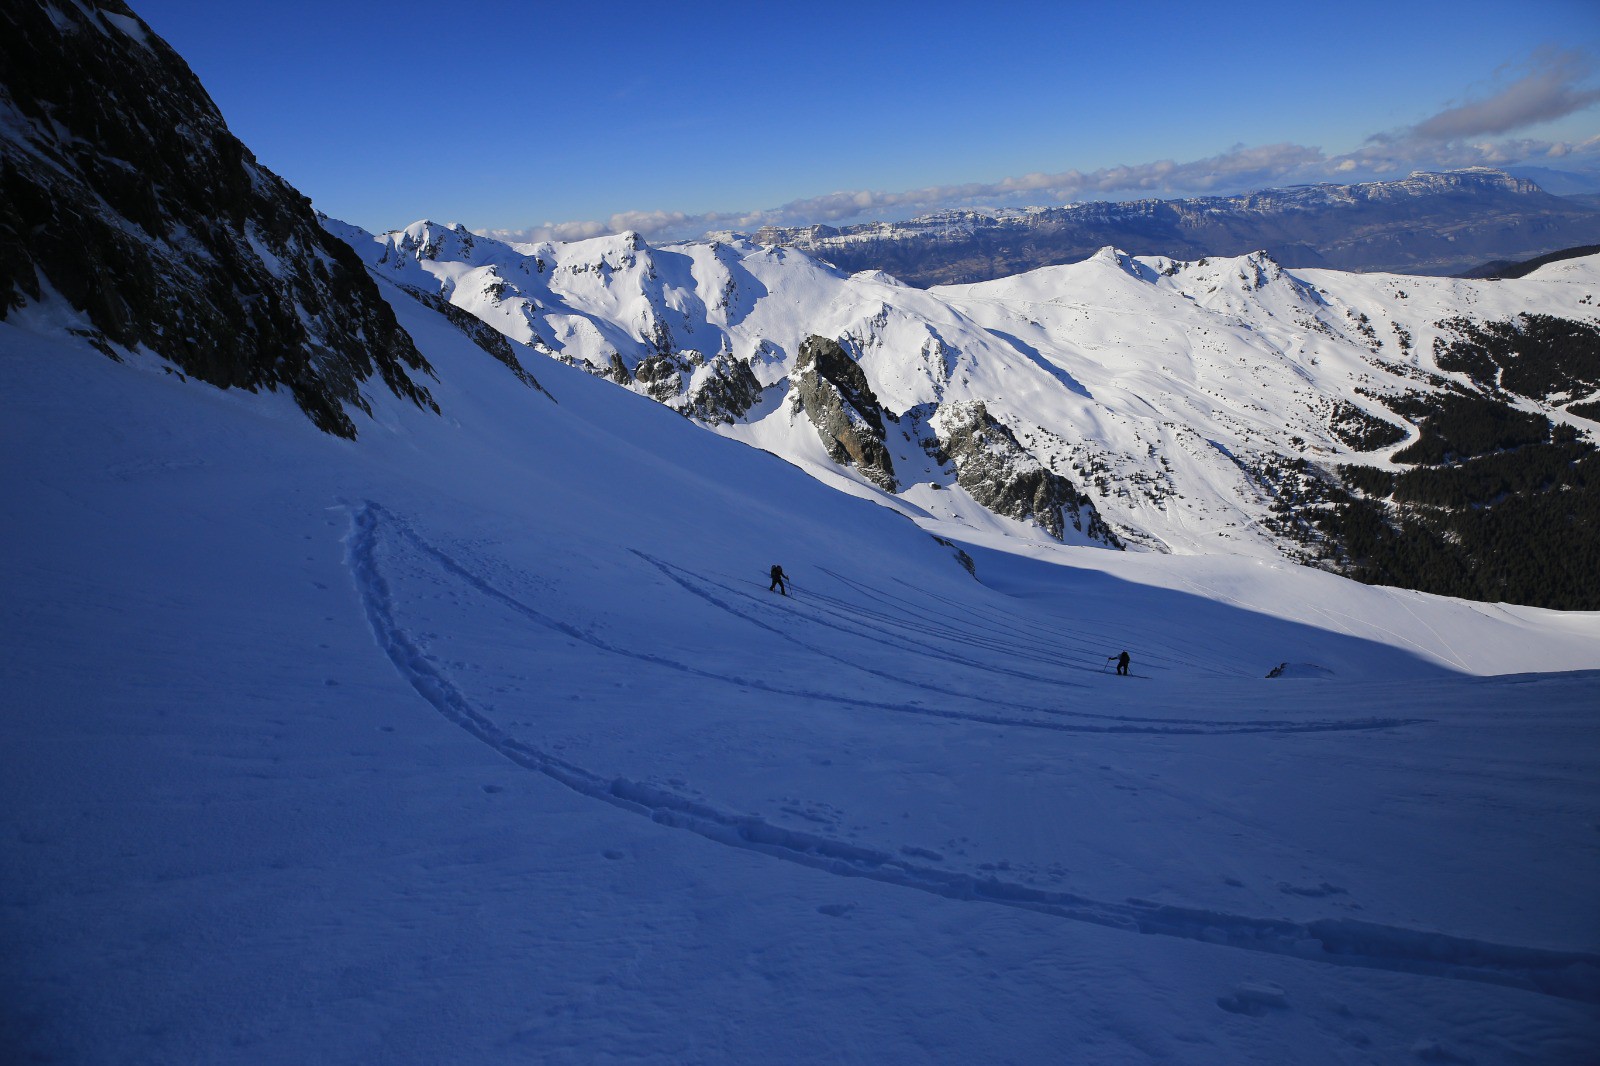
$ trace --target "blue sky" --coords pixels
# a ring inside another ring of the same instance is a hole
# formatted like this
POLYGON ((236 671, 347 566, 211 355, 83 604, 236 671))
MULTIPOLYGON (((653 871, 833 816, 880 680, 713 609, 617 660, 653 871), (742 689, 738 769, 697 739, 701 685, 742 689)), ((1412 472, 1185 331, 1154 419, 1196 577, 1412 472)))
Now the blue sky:
POLYGON ((377 231, 425 217, 520 235, 572 237, 632 227, 656 238, 690 236, 706 229, 895 218, 947 206, 1008 206, 1242 190, 1309 180, 1349 180, 1479 163, 1600 168, 1600 86, 1600 5, 1588 0, 1479 3, 1171 4, 578 3, 247 0, 134 0, 134 9, 187 59, 244 143, 328 213, 377 231))

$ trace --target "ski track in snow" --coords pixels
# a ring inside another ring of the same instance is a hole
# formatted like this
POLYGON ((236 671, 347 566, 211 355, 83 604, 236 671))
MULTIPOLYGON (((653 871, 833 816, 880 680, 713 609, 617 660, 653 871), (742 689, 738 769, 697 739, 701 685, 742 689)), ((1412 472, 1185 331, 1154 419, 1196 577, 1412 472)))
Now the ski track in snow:
MULTIPOLYGON (((1041 683, 1082 688, 1082 683, 1011 670, 989 663, 958 658, 931 647, 902 640, 884 641, 885 629, 906 631, 911 635, 1011 657, 1025 662, 1077 669, 1075 665, 1048 658, 1049 650, 1021 635, 1012 636, 982 625, 957 628, 949 620, 907 609, 890 602, 885 605, 896 614, 881 613, 810 588, 800 590, 790 583, 795 593, 782 602, 799 615, 809 606, 844 623, 862 625, 875 640, 947 662, 957 662, 972 668, 1041 683), (1022 655, 1018 651, 1032 651, 1035 655, 1022 655)), ((674 571, 708 582, 752 601, 760 602, 763 598, 722 582, 711 581, 711 576, 674 566, 674 571)), ((866 586, 822 567, 821 572, 874 599, 886 599, 866 586)), ((715 575, 759 589, 759 583, 724 574, 715 575)), ((822 622, 843 630, 843 624, 822 622)), ((650 560, 659 566, 668 565, 659 560, 650 560)))
MULTIPOLYGON (((1011 708, 1040 714, 1128 723, 1124 728, 1059 727, 1050 723, 1026 722, 1009 723, 1044 728, 1064 728, 1073 731, 1171 733, 1319 732, 1385 728, 1421 723, 1422 719, 1367 719, 1332 722, 1297 723, 1281 720, 1234 720, 1159 718, 1104 714, 1012 702, 1011 708)), ((983 698, 859 665, 807 642, 724 601, 684 576, 692 573, 636 551, 641 556, 689 592, 751 624, 782 637, 815 654, 848 665, 880 678, 938 694, 965 699, 983 698)), ((948 663, 954 663, 1007 676, 1054 685, 1087 686, 986 665, 897 640, 886 640, 882 631, 863 633, 821 619, 804 616, 809 620, 852 636, 869 636, 880 644, 906 649, 948 663)), ((761 605, 779 609, 762 597, 700 578, 708 584, 761 605)), ((945 712, 921 711, 994 723, 993 717, 945 712)), ((808 601, 818 598, 815 592, 808 594, 808 601)), ((849 608, 841 601, 829 599, 833 603, 849 608)), ((799 610, 791 608, 789 613, 799 615, 799 610)))
MULTIPOLYGON (((1020 645, 1036 650, 1043 656, 1060 657, 1066 652, 1083 658, 1071 661, 1074 668, 1097 674, 1102 673, 1106 659, 1099 656, 1098 650, 1086 653, 1082 648, 1069 648, 1032 639, 1009 628, 1010 620, 987 611, 982 617, 997 624, 993 626, 978 623, 975 627, 1005 638, 996 650, 1006 651, 1008 646, 1020 645)), ((905 604, 905 612, 912 617, 939 619, 920 611, 908 600, 823 567, 823 572, 873 598, 905 604)), ((1182 667, 1204 673, 1220 674, 1206 663, 1141 650, 1140 661, 1182 667)), ((1086 631, 1061 624, 1060 620, 1052 620, 1057 633, 1096 647, 1107 644, 1105 632, 1086 631)), ((974 606, 961 604, 932 592, 927 592, 908 585, 907 587, 969 615, 968 624, 974 623, 977 612, 974 606)))
MULTIPOLYGON (((856 637, 865 637, 880 645, 1006 677, 1060 687, 1086 688, 1082 683, 1028 673, 970 659, 886 634, 884 627, 915 629, 921 634, 983 650, 1005 650, 981 641, 924 630, 905 622, 859 610, 851 604, 808 590, 802 605, 796 603, 798 597, 788 597, 780 603, 770 602, 770 597, 753 594, 638 551, 634 552, 690 593, 751 624, 778 635, 813 653, 884 679, 948 696, 975 698, 970 694, 917 681, 879 669, 865 666, 810 643, 735 606, 710 591, 712 587, 772 611, 781 611, 804 621, 856 637), (815 614, 806 614, 806 607, 821 604, 825 609, 815 614)), ((1013 705, 1018 708, 1054 714, 1078 714, 1058 709, 1013 705)), ((1112 718, 1117 716, 1082 714, 1081 717, 1112 718)))
MULTIPOLYGON (((1095 674, 1100 673, 1099 664, 1087 665, 1093 660, 1074 648, 1070 658, 1063 654, 1064 648, 1050 646, 1025 635, 968 619, 964 630, 953 626, 950 619, 920 610, 911 602, 826 568, 821 570, 846 586, 902 616, 898 618, 812 591, 808 598, 813 601, 820 601, 846 613, 870 619, 876 624, 908 629, 922 635, 966 645, 980 650, 1047 663, 1052 666, 1095 674), (1019 650, 1033 652, 1028 656, 1018 655, 1019 650)), ((1018 675, 1030 680, 1084 687, 1081 683, 1059 682, 1047 678, 1018 675)), ((979 669, 993 669, 982 663, 974 663, 979 669)))
MULTIPOLYGON (((933 708, 911 703, 894 703, 810 690, 785 688, 754 678, 725 675, 667 658, 615 645, 581 629, 548 616, 488 582, 423 539, 390 515, 398 534, 443 567, 489 597, 536 622, 603 651, 728 685, 800 699, 935 718, 963 720, 990 725, 1072 732, 1189 733, 1278 731, 1276 726, 1249 726, 1231 729, 1206 728, 1214 723, 1200 723, 1192 728, 1159 728, 1126 722, 1120 725, 1100 726, 1069 724, 933 708)), ((878 677, 944 695, 968 696, 905 680, 891 674, 866 668, 802 643, 802 647, 878 677)), ((1385 720, 1362 724, 1356 728, 1378 728, 1407 723, 1403 720, 1385 720)), ((731 612, 783 637, 782 631, 735 611, 731 612)), ((700 595, 716 606, 725 606, 713 597, 700 595)), ((1071 712, 1047 710, 1043 713, 1067 714, 1071 712)))
MULTIPOLYGON (((1179 667, 1199 673, 1223 677, 1236 677, 1237 675, 1218 670, 1199 652, 1200 658, 1182 658, 1142 649, 1139 656, 1140 661, 1162 664, 1166 667, 1179 667)), ((1065 625, 1060 619, 1051 619, 1057 632, 1095 646, 1121 644, 1126 641, 1108 639, 1125 628, 1112 623, 1102 623, 1099 629, 1088 631, 1065 625)), ((897 582, 930 598, 946 604, 953 609, 971 613, 982 610, 987 618, 1003 626, 1009 625, 1010 619, 987 609, 959 603, 936 593, 919 589, 898 578, 897 582)), ((1198 647, 1185 641, 1177 634, 1168 634, 1163 644, 1169 648, 1198 647)), ((1096 651, 1086 660, 1093 665, 1089 672, 1100 673, 1106 661, 1096 651)), ((1130 640, 1137 643, 1147 635, 1141 632, 1131 635, 1130 640)), ((877 590, 852 580, 851 583, 870 593, 877 590)), ((878 592, 882 597, 895 598, 891 593, 878 592)), ((1054 647, 1046 649, 1046 654, 1058 651, 1054 647)), ((1003 628, 998 632, 1009 632, 1003 628)))
POLYGON ((1142 900, 1106 901, 910 863, 888 852, 776 826, 757 815, 737 815, 660 788, 618 777, 609 779, 512 737, 476 708, 397 621, 389 585, 376 564, 380 519, 459 578, 530 618, 597 647, 709 677, 717 676, 657 657, 627 652, 542 614, 493 587, 428 544, 388 512, 371 502, 351 510, 352 524, 346 540, 346 560, 376 642, 405 681, 437 711, 517 765, 543 774, 579 793, 723 845, 752 851, 840 876, 859 877, 952 899, 1010 907, 1132 932, 1162 935, 1322 963, 1510 986, 1577 1001, 1600 1004, 1600 956, 1515 946, 1342 918, 1296 922, 1160 904, 1142 900))
MULTIPOLYGON (((402 520, 373 503, 366 505, 375 515, 381 515, 401 537, 443 568, 486 595, 536 623, 608 653, 729 685, 794 698, 941 719, 951 719, 998 726, 1080 733, 1120 733, 1170 735, 1327 732, 1383 729, 1422 723, 1423 719, 1381 718, 1305 722, 1148 719, 1035 707, 1020 708, 1048 715, 1107 720, 1114 724, 1096 725, 1012 717, 861 698, 814 690, 786 688, 753 678, 721 674, 672 659, 616 645, 578 627, 551 617, 499 588, 417 534, 402 520)), ((970 699, 982 698, 940 688, 855 664, 804 642, 663 571, 688 591, 760 628, 792 640, 808 650, 883 679, 942 695, 970 699)), ((655 565, 648 557, 636 552, 640 558, 655 565)))
POLYGON ((1438 630, 1422 618, 1406 601, 1406 592, 1396 590, 1391 597, 1421 626, 1426 629, 1445 650, 1450 660, 1465 673, 1469 669, 1462 658, 1438 630))

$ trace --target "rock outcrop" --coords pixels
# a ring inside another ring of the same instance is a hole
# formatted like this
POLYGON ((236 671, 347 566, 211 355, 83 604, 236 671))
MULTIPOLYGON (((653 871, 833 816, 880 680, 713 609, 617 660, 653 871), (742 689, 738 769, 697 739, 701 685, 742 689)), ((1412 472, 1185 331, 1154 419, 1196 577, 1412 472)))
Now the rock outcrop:
POLYGON ((885 443, 884 412, 859 365, 833 340, 813 334, 802 345, 794 367, 794 386, 799 405, 815 427, 832 461, 854 466, 870 480, 890 493, 898 489, 891 455, 885 443))
POLYGON ((759 399, 762 389, 748 362, 724 352, 708 359, 696 351, 688 350, 647 356, 634 367, 633 379, 644 394, 688 416, 709 424, 731 424, 745 414, 759 399))
POLYGON ((371 411, 361 387, 376 373, 391 391, 434 409, 432 398, 411 373, 432 373, 355 254, 322 227, 307 198, 259 164, 235 136, 183 60, 120 0, 54 4, 20 0, 0 11, 0 319, 30 302, 60 299, 84 316, 90 341, 113 358, 140 348, 156 353, 191 377, 225 388, 287 389, 317 427, 350 438, 357 430, 346 408, 371 411))
POLYGON ((1010 518, 1035 522, 1057 540, 1064 539, 1067 522, 1090 538, 1120 548, 1120 540, 1103 522, 1086 496, 1081 495, 1070 481, 1049 469, 1026 451, 1008 428, 994 419, 980 400, 943 404, 929 422, 938 437, 938 459, 955 464, 958 485, 988 510, 1010 518))

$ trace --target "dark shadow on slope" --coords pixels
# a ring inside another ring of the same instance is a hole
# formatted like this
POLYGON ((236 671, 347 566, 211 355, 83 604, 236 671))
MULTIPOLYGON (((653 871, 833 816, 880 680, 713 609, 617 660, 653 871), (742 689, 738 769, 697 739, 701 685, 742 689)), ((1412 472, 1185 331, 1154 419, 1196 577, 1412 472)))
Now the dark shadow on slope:
MULTIPOLYGON (((1600 1002, 1600 984, 1595 977, 1600 956, 1459 937, 1434 931, 1338 918, 1302 922, 1135 899, 1103 899, 908 860, 905 856, 846 839, 777 824, 756 813, 740 812, 703 797, 592 769, 515 737, 458 687, 402 625, 375 551, 380 523, 395 519, 376 505, 354 510, 347 560, 374 638, 404 680, 442 715, 513 763, 544 775, 581 794, 673 829, 691 832, 713 842, 846 877, 868 879, 896 887, 974 903, 1023 909, 1067 920, 1144 934, 1179 938, 1317 963, 1500 985, 1587 1003, 1600 1002)), ((452 569, 460 566, 442 555, 434 557, 452 569)), ((582 629, 568 629, 572 637, 586 636, 582 629)))
MULTIPOLYGON (((1098 672, 1106 657, 1127 648, 1134 656, 1134 670, 1162 678, 1260 679, 1281 661, 1317 663, 1339 680, 1445 678, 1470 672, 1470 663, 1452 669, 1420 653, 1407 627, 1414 627, 1430 649, 1440 647, 1417 621, 1403 615, 1389 620, 1395 639, 1384 643, 1339 631, 1345 620, 1330 611, 1325 628, 1296 622, 1213 598, 1203 589, 1189 592, 1132 582, 1096 571, 1047 563, 964 543, 977 562, 978 586, 953 557, 899 512, 834 490, 788 462, 757 448, 696 430, 675 414, 645 402, 630 414, 628 451, 639 458, 631 477, 664 483, 683 477, 711 493, 692 506, 696 527, 722 529, 725 546, 718 570, 761 579, 774 559, 804 585, 830 569, 874 589, 911 590, 923 613, 948 618, 987 617, 1008 638, 1041 640, 1065 662, 1098 672)), ((582 419, 612 425, 616 389, 581 374, 561 391, 564 409, 582 419)), ((696 555, 657 549, 660 561, 698 571, 696 555)), ((875 610, 870 594, 829 592, 875 610)), ((642 617, 640 640, 659 640, 642 617)))
MULTIPOLYGON (((1413 681, 1468 676, 1472 664, 1463 662, 1455 669, 1423 654, 1423 647, 1445 658, 1450 654, 1422 620, 1403 613, 1367 623, 1390 626, 1394 638, 1386 642, 1339 631, 1350 619, 1333 607, 1309 606, 1329 619, 1326 628, 1287 619, 1201 594, 1134 582, 1097 570, 1055 565, 969 544, 963 546, 974 557, 980 582, 996 593, 995 608, 983 620, 1000 630, 1026 616, 1020 608, 1029 603, 1041 604, 1040 618, 1032 620, 1046 628, 1033 636, 1051 641, 1064 662, 1075 662, 1096 673, 1104 669, 1106 657, 1125 649, 1131 652, 1135 670, 1165 681, 1193 680, 1200 694, 1208 682, 1261 679, 1280 662, 1315 663, 1322 678, 1337 681, 1413 681)), ((1260 696, 1268 699, 1274 690, 1268 684, 1260 696)))
POLYGON ((1072 392, 1086 398, 1093 399, 1091 392, 1081 383, 1063 368, 1045 358, 1037 349, 1011 334, 986 326, 987 332, 1003 340, 1036 365, 1061 383, 1072 392))

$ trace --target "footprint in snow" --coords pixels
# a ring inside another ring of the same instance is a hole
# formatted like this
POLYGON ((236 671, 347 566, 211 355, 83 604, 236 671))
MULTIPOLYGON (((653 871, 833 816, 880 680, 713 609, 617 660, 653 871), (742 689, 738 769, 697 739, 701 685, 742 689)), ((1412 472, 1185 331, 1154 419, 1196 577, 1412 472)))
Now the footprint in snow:
POLYGON ((1275 985, 1264 982, 1241 982, 1232 992, 1217 999, 1217 1005, 1225 1011, 1255 1017, 1262 1017, 1274 1009, 1288 1009, 1289 1005, 1285 992, 1275 985))
POLYGON ((1424 1038, 1414 1042, 1411 1051, 1416 1057, 1425 1062, 1454 1063, 1471 1063, 1471 1059, 1457 1053, 1438 1041, 1424 1038))

